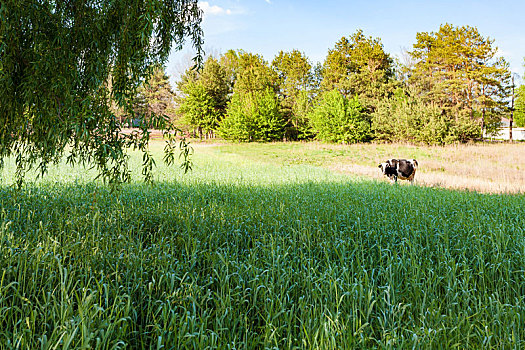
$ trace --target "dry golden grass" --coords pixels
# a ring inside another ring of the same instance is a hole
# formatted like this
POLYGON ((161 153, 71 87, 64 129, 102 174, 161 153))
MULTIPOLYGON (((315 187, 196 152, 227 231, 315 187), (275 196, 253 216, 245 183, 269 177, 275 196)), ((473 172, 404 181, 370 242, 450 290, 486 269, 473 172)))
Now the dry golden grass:
POLYGON ((471 190, 488 193, 525 193, 525 144, 521 143, 513 144, 503 144, 485 143, 487 144, 459 145, 440 147, 426 147, 394 144, 338 146, 321 146, 344 150, 346 146, 348 155, 339 157, 328 165, 331 169, 377 179, 384 178, 377 167, 380 162, 390 158, 414 158, 418 160, 419 168, 416 174, 415 182, 419 185, 471 190))
MULTIPOLYGON (((420 163, 415 178, 416 185, 476 191, 487 193, 525 193, 525 143, 490 143, 462 145, 438 146, 419 146, 404 144, 367 144, 339 145, 316 142, 278 142, 276 143, 249 143, 245 144, 213 143, 210 148, 233 154, 254 161, 270 162, 274 164, 309 164, 326 167, 332 170, 378 180, 388 181, 381 173, 378 164, 390 158, 416 159, 420 163)), ((209 144, 197 143, 197 148, 209 144)))

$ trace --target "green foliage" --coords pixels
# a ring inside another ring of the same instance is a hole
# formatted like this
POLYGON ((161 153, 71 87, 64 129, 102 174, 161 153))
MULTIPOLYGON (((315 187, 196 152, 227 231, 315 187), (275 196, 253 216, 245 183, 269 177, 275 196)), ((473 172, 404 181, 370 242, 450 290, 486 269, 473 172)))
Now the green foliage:
POLYGON ((357 95, 369 110, 374 110, 378 100, 390 94, 393 88, 392 82, 393 75, 393 60, 384 50, 383 46, 379 38, 366 37, 362 30, 358 30, 348 38, 342 37, 336 44, 334 48, 329 51, 323 66, 323 79, 321 85, 322 91, 330 91, 333 89, 337 89, 347 97, 357 95))
POLYGON ((201 139, 204 131, 207 135, 217 130, 220 121, 224 116, 227 104, 229 91, 229 86, 225 68, 221 66, 218 60, 212 57, 208 57, 201 72, 197 72, 191 69, 186 72, 178 86, 182 94, 178 99, 179 105, 179 111, 182 115, 180 122, 184 125, 198 130, 201 139))
POLYGON ((228 82, 225 68, 221 66, 220 62, 216 59, 210 56, 205 62, 199 77, 199 80, 202 84, 213 102, 214 108, 219 115, 224 115, 228 100, 228 96, 230 92, 230 88, 228 82))
POLYGON ((270 68, 261 56, 241 51, 229 51, 224 60, 228 65, 229 75, 235 77, 232 97, 227 109, 226 115, 219 129, 219 134, 226 139, 240 141, 266 141, 283 139, 285 121, 280 110, 279 100, 276 92, 278 88, 278 78, 276 72, 270 68))
POLYGON ((288 126, 286 130, 288 140, 303 140, 310 139, 313 135, 309 119, 309 116, 313 107, 312 101, 309 92, 303 90, 298 92, 291 110, 290 116, 288 122, 288 126))
POLYGON ((227 114, 223 120, 219 129, 219 134, 225 139, 237 141, 269 141, 282 139, 284 131, 285 122, 279 109, 279 103, 277 95, 270 87, 263 91, 256 91, 248 94, 244 93, 237 93, 233 95, 228 107, 227 114))
MULTIPOLYGON (((255 137, 253 132, 255 116, 248 116, 259 108, 255 102, 248 102, 244 107, 240 101, 252 101, 268 88, 279 95, 279 108, 285 121, 284 137, 288 140, 309 139, 316 133, 319 139, 341 142, 358 142, 376 137, 380 140, 395 140, 429 144, 443 144, 455 142, 466 142, 480 138, 483 131, 490 133, 497 128, 503 115, 508 112, 509 76, 508 65, 504 59, 496 58, 497 49, 492 39, 482 37, 474 26, 455 27, 448 24, 441 26, 438 32, 419 32, 413 51, 408 53, 406 66, 398 76, 401 81, 396 80, 394 60, 384 50, 380 38, 366 37, 361 29, 350 36, 341 38, 329 52, 323 65, 318 64, 313 68, 306 56, 297 50, 287 52, 281 51, 274 59, 270 68, 260 55, 239 51, 230 50, 220 57, 220 62, 214 62, 215 71, 220 73, 210 75, 208 81, 220 86, 220 97, 239 95, 229 107, 230 120, 224 123, 222 134, 231 139, 250 140, 255 137), (312 104, 325 104, 321 100, 335 88, 346 98, 356 96, 365 113, 360 113, 357 129, 341 130, 346 122, 342 105, 332 104, 337 118, 319 117, 320 113, 331 114, 318 106, 312 111, 312 104), (409 100, 394 96, 398 90, 404 95, 403 89, 410 91, 411 96, 409 100), (374 132, 366 125, 374 112, 374 132), (243 122, 253 124, 240 127, 243 122), (311 115, 317 121, 309 121, 311 115)), ((186 83, 200 78, 197 72, 184 77, 186 83)), ((222 107, 227 99, 221 98, 222 107)))
POLYGON ((375 139, 392 142, 404 142, 421 143, 431 145, 441 145, 456 142, 463 142, 480 137, 479 124, 467 115, 455 117, 447 115, 446 111, 431 103, 426 102, 412 91, 406 94, 403 90, 399 90, 394 97, 382 101, 372 116, 372 127, 375 139))
MULTIPOLYGON (((447 113, 456 117, 461 120, 466 120, 466 114, 473 120, 478 120, 482 128, 494 126, 506 112, 507 100, 509 94, 510 74, 508 65, 503 58, 496 59, 497 48, 493 40, 482 37, 476 28, 468 26, 456 27, 449 24, 441 25, 438 32, 423 32, 417 33, 417 40, 413 51, 409 53, 415 64, 409 70, 410 77, 408 83, 420 93, 427 101, 438 105, 445 109, 447 113)), ((473 133, 462 130, 457 133, 466 136, 473 133)), ((470 129, 471 122, 456 124, 466 126, 470 129)))
POLYGON ((521 85, 516 91, 515 108, 514 115, 514 121, 518 127, 525 127, 525 85, 521 85))
POLYGON ((236 79, 239 68, 239 56, 236 51, 229 49, 225 54, 220 57, 220 64, 224 69, 227 82, 230 93, 233 89, 236 79))
POLYGON ((313 79, 312 66, 305 55, 296 50, 290 52, 286 52, 281 51, 274 59, 272 63, 273 69, 278 73, 279 79, 279 93, 282 112, 287 120, 286 135, 286 139, 306 139, 309 135, 307 116, 309 110, 313 79))
POLYGON ((170 120, 174 118, 174 96, 169 79, 165 72, 165 68, 163 66, 155 67, 152 73, 137 90, 137 94, 133 108, 134 108, 134 116, 140 119, 145 119, 145 122, 153 116, 162 116, 166 115, 170 120))
POLYGON ((277 73, 269 67, 266 61, 260 55, 239 51, 237 55, 237 61, 234 65, 234 74, 236 78, 234 84, 233 93, 249 94, 258 91, 263 91, 269 88, 277 93, 279 85, 277 73))
POLYGON ((320 62, 316 62, 318 63, 312 68, 312 91, 316 96, 322 91, 323 73, 323 66, 320 62))
POLYGON ((297 50, 293 50, 290 52, 286 52, 280 51, 273 61, 272 66, 278 74, 279 79, 280 91, 284 98, 295 97, 301 91, 306 91, 310 89, 313 77, 312 74, 312 66, 305 54, 300 52, 297 50))
MULTIPOLYGON (((459 115, 454 118, 451 124, 451 139, 458 142, 465 143, 469 141, 475 140, 479 140, 481 137, 481 131, 480 126, 479 119, 475 119, 471 118, 468 114, 464 113, 459 115)), ((490 129, 494 129, 492 126, 490 129)))
POLYGON ((190 67, 192 68, 187 69, 182 75, 180 79, 181 80, 176 83, 176 86, 178 91, 182 91, 184 87, 186 84, 193 83, 197 81, 199 77, 199 73, 197 69, 194 69, 194 67, 190 67))
POLYGON ((350 100, 346 98, 337 90, 333 90, 322 94, 318 105, 314 107, 310 117, 312 128, 316 134, 316 138, 320 140, 332 142, 353 143, 367 141, 371 138, 370 122, 363 107, 356 96, 350 100))
POLYGON ((215 101, 201 81, 185 84, 183 92, 186 96, 182 101, 179 108, 181 113, 183 114, 182 120, 184 124, 198 129, 202 134, 202 131, 208 132, 217 128, 221 115, 216 106, 215 101))
MULTIPOLYGON (((56 161, 68 150, 70 163, 88 163, 96 166, 101 176, 113 184, 129 180, 125 150, 130 147, 143 149, 146 179, 150 179, 151 159, 147 150, 149 134, 145 128, 142 133, 127 135, 120 133, 121 124, 113 112, 116 106, 131 112, 136 89, 151 72, 152 68, 166 61, 172 48, 180 49, 186 36, 190 38, 198 53, 197 58, 201 57, 202 33, 200 26, 201 14, 196 0, 179 0, 175 1, 153 0, 133 2, 123 0, 109 1, 71 1, 3 0, 0 5, 0 158, 13 156, 17 159, 19 185, 26 171, 35 166, 44 174, 49 164, 56 161)), ((160 117, 151 123, 154 127, 168 128, 167 121, 160 117)))
POLYGON ((381 102, 376 111, 372 116, 372 127, 376 139, 394 142, 398 141, 433 144, 444 144, 449 131, 450 126, 443 116, 442 112, 437 106, 423 103, 420 99, 403 96, 397 96, 381 102))

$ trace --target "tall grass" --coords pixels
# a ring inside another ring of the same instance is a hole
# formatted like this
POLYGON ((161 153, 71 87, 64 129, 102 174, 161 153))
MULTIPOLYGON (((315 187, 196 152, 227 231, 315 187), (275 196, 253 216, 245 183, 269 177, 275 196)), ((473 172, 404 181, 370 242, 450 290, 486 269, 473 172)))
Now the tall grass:
POLYGON ((216 348, 461 348, 525 348, 525 198, 521 196, 499 196, 412 186, 391 186, 381 182, 357 181, 316 166, 257 163, 220 151, 197 152, 194 172, 188 176, 162 166, 157 171, 157 183, 154 187, 137 182, 124 186, 119 193, 111 193, 106 187, 83 177, 83 169, 71 170, 60 164, 47 179, 32 182, 20 192, 4 184, 0 189, 0 347, 21 349, 216 348))

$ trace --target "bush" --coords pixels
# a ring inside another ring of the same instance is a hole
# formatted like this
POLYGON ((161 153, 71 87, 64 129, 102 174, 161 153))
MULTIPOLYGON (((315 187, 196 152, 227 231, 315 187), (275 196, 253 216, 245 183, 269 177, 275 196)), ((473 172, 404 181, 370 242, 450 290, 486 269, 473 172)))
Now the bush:
POLYGON ((515 111, 514 116, 514 120, 516 124, 517 127, 525 127, 525 85, 522 85, 517 89, 516 94, 515 111))
POLYGON ((310 116, 310 120, 312 128, 316 134, 316 138, 323 141, 349 143, 353 143, 367 141, 371 138, 370 122, 364 108, 356 97, 349 100, 336 90, 332 90, 323 94, 318 105, 313 110, 310 116))
POLYGON ((312 138, 312 131, 309 119, 312 107, 312 102, 307 91, 303 90, 298 92, 298 94, 295 100, 295 104, 292 106, 289 120, 289 124, 286 129, 286 139, 291 140, 304 140, 312 138))
POLYGON ((421 143, 431 145, 440 145, 457 142, 464 142, 480 137, 480 126, 478 121, 472 119, 467 115, 460 115, 453 117, 448 115, 440 108, 434 104, 427 104, 417 97, 406 96, 405 94, 396 94, 396 96, 380 102, 377 109, 372 116, 372 126, 374 137, 379 140, 394 142, 399 141, 404 142, 421 143))
POLYGON ((206 90, 203 84, 198 82, 192 83, 185 84, 183 92, 186 94, 186 98, 182 100, 180 107, 180 111, 183 115, 182 119, 182 123, 193 128, 197 128, 199 131, 201 137, 202 135, 202 131, 207 132, 215 130, 221 117, 220 112, 216 107, 213 99, 206 90))
POLYGON ((227 109, 227 114, 220 126, 219 131, 219 135, 225 139, 237 141, 269 141, 282 139, 284 134, 284 128, 285 122, 279 110, 279 102, 276 94, 272 89, 268 88, 263 91, 257 91, 250 93, 244 93, 238 92, 233 95, 227 109))

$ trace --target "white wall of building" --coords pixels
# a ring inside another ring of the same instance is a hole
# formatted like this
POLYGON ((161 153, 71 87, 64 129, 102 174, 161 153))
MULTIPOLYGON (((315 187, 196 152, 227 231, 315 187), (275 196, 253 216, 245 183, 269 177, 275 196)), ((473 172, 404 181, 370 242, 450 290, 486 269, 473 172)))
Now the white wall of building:
MULTIPOLYGON (((486 139, 503 140, 509 140, 510 129, 507 127, 505 128, 500 128, 495 134, 491 134, 489 135, 485 134, 484 136, 486 139)), ((525 140, 525 128, 513 128, 512 130, 513 140, 517 141, 521 141, 525 140)))

